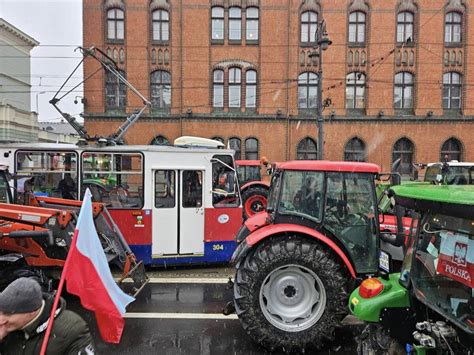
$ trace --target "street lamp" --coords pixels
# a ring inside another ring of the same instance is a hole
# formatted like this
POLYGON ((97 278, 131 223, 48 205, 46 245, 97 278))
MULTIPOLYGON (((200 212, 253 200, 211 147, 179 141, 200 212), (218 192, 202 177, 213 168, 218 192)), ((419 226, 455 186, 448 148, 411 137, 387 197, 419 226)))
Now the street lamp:
POLYGON ((318 63, 318 71, 317 114, 318 139, 317 142, 317 156, 318 160, 322 160, 324 157, 323 148, 324 150, 324 137, 323 118, 322 114, 323 110, 322 93, 322 53, 333 43, 328 37, 326 29, 326 23, 324 18, 319 24, 316 30, 315 36, 316 44, 318 44, 314 47, 314 51, 310 53, 310 57, 317 56, 319 60, 318 63))
POLYGON ((39 111, 38 113, 39 108, 38 101, 38 96, 42 94, 43 94, 47 93, 45 91, 41 91, 41 92, 36 93, 36 111, 38 118, 39 116, 39 111))

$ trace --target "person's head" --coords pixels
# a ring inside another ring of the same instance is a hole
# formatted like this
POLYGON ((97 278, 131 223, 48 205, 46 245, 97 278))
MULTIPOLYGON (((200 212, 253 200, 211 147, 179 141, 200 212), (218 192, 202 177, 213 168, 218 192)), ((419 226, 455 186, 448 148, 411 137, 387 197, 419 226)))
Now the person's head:
POLYGON ((269 159, 268 161, 267 157, 263 156, 262 158, 261 156, 260 163, 261 165, 266 166, 269 164, 269 159))
POLYGON ((30 278, 18 278, 7 286, 4 291, 0 293, 0 327, 4 327, 8 333, 22 328, 34 318, 38 313, 42 305, 42 293, 40 285, 34 280, 30 278))

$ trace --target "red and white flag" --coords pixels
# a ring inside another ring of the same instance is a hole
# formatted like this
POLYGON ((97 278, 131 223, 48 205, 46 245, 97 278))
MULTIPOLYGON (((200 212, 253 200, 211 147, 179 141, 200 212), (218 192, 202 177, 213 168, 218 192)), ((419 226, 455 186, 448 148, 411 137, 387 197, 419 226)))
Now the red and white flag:
POLYGON ((441 244, 438 262, 437 266, 437 270, 440 274, 462 283, 474 289, 474 240, 472 240, 466 235, 450 232, 443 232, 441 234, 441 244))
POLYGON ((68 292, 77 295, 80 299, 83 307, 95 312, 99 330, 104 341, 112 343, 119 343, 125 323, 123 316, 126 310, 126 306, 135 299, 122 291, 115 282, 94 225, 90 190, 87 188, 79 215, 71 248, 68 255, 69 262, 63 271, 68 292))

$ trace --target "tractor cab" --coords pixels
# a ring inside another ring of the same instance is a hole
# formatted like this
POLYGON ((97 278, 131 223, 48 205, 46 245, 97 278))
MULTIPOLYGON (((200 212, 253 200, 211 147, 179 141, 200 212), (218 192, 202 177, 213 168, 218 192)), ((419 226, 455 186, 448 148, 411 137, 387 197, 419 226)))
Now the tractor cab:
POLYGON ((473 342, 474 328, 474 186, 440 186, 420 184, 392 187, 392 193, 398 206, 407 210, 411 217, 411 225, 409 230, 407 248, 400 273, 391 273, 383 277, 365 280, 351 295, 349 305, 350 311, 360 319, 366 321, 368 325, 361 338, 360 347, 368 353, 380 351, 379 344, 384 348, 410 349, 420 354, 428 350, 438 353, 472 353, 474 346, 473 342))

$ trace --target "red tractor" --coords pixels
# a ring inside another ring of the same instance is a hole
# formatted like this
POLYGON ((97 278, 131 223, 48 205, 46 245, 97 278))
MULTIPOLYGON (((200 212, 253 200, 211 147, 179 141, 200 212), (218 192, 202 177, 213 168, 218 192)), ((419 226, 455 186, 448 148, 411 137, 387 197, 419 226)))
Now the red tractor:
POLYGON ((243 214, 244 220, 256 214, 265 210, 267 204, 267 200, 271 176, 271 166, 267 161, 249 160, 237 160, 236 165, 239 182, 243 208, 243 214))
POLYGON ((347 300, 350 292, 364 277, 378 273, 379 241, 379 224, 375 183, 380 171, 378 165, 366 163, 316 161, 289 161, 278 165, 273 174, 266 211, 249 218, 236 235, 238 246, 232 258, 236 268, 234 287, 234 304, 236 312, 244 328, 253 340, 271 350, 281 348, 287 351, 299 351, 308 347, 320 347, 324 341, 332 338, 336 327, 347 313, 347 300))

